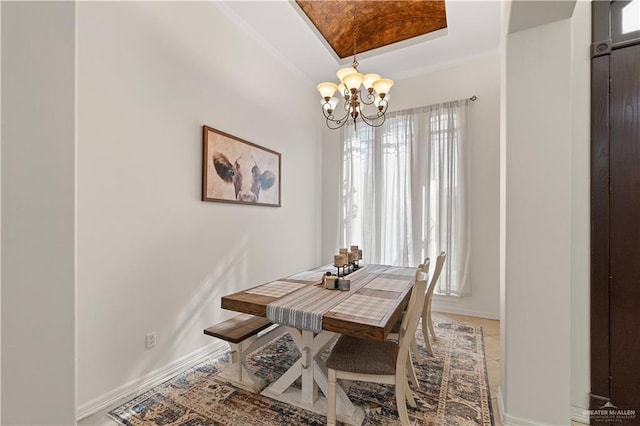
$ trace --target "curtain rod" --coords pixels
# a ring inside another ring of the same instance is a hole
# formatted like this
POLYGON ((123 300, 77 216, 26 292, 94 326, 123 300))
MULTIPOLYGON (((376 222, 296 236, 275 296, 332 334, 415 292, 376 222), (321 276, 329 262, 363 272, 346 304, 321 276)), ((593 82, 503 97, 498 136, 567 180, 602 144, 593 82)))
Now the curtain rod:
MULTIPOLYGON (((399 114, 405 114, 409 112, 425 111, 439 106, 445 104, 443 103, 439 104, 436 104, 407 109, 403 110, 393 111, 387 114, 387 117, 392 117, 399 114)), ((475 95, 471 96, 473 97, 458 99, 459 100, 444 102, 446 103, 457 102, 470 101, 474 102, 479 98, 475 95)))

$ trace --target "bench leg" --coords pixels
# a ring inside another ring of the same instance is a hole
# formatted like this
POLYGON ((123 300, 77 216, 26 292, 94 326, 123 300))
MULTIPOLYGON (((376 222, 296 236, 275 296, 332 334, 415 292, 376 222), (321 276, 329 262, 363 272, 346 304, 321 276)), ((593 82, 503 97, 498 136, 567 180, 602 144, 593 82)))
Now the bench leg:
POLYGON ((264 381, 256 376, 247 368, 246 361, 246 357, 260 347, 280 337, 286 333, 286 328, 278 326, 258 337, 255 336, 247 339, 237 344, 230 343, 231 350, 229 356, 229 362, 227 368, 217 375, 219 378, 240 388, 251 392, 258 393, 265 387, 264 381))
POLYGON ((252 392, 259 392, 264 387, 263 383, 247 370, 242 361, 243 344, 244 342, 237 343, 239 344, 230 343, 230 349, 229 360, 226 368, 218 374, 218 378, 239 388, 252 392))

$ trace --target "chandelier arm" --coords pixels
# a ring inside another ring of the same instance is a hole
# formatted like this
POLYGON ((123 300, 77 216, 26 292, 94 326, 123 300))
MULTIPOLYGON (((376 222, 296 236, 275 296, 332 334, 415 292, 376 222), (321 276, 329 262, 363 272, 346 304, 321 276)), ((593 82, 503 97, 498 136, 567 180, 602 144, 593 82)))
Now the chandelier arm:
POLYGON ((381 114, 375 117, 368 117, 361 113, 360 116, 362 118, 363 122, 372 127, 380 127, 385 122, 386 118, 385 114, 381 114), (378 123, 377 120, 381 120, 378 123))
POLYGON ((386 113, 388 104, 386 100, 382 99, 380 102, 383 106, 382 110, 377 110, 375 116, 370 115, 366 115, 361 108, 360 115, 363 121, 367 124, 373 127, 378 127, 382 125, 386 120, 386 113))
POLYGON ((351 106, 351 100, 347 101, 346 99, 343 103, 343 107, 344 111, 348 114, 350 112, 351 106))
POLYGON ((381 110, 376 108, 376 114, 375 116, 369 115, 365 115, 362 108, 361 109, 361 115, 362 115, 371 120, 379 118, 380 116, 384 116, 386 113, 388 105, 387 101, 385 99, 381 99, 383 100, 380 100, 379 105, 383 105, 383 107, 381 110))
POLYGON ((362 116, 364 120, 365 118, 369 120, 376 120, 380 118, 385 116, 385 114, 379 111, 377 111, 377 114, 373 115, 365 115, 361 109, 360 114, 360 116, 362 116))
POLYGON ((374 104, 375 100, 375 96, 374 94, 367 91, 366 92, 366 99, 369 99, 370 101, 371 102, 367 102, 365 99, 365 97, 362 97, 360 94, 360 99, 362 103, 366 105, 370 105, 374 104))
POLYGON ((364 114, 363 110, 361 109, 359 114, 369 119, 375 119, 377 118, 385 115, 382 111, 376 110, 374 114, 368 115, 364 114))
POLYGON ((348 120, 345 119, 345 120, 341 122, 337 122, 332 120, 327 120, 326 123, 327 127, 331 130, 335 130, 340 128, 344 126, 347 122, 348 120), (337 123, 334 125, 330 124, 332 123, 337 123))
MULTIPOLYGON (((322 105, 323 116, 325 117, 327 124, 327 126, 331 129, 336 129, 342 127, 346 122, 350 115, 348 109, 346 112, 341 118, 337 119, 325 109, 324 105, 322 105), (339 126, 336 127, 332 127, 329 123, 331 122, 335 123, 339 126)), ((327 104, 326 102, 325 105, 327 104)))

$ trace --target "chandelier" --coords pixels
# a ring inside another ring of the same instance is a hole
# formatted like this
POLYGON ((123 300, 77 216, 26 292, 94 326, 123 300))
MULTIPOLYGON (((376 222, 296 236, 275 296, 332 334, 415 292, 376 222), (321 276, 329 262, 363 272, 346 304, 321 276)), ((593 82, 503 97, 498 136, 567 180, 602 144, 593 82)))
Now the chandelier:
POLYGON ((354 52, 352 66, 339 69, 336 74, 341 84, 336 84, 332 82, 325 82, 318 84, 317 88, 321 95, 322 112, 326 120, 327 127, 331 129, 337 129, 345 125, 349 118, 353 119, 354 126, 358 117, 369 126, 378 127, 384 123, 389 99, 389 90, 394 84, 393 80, 382 78, 377 74, 363 74, 358 71, 358 62, 356 56, 357 29, 356 20, 356 0, 354 0, 353 11, 353 40, 354 52), (344 111, 336 114, 339 118, 334 115, 340 99, 333 96, 337 90, 344 99, 343 107, 344 111), (365 90, 363 96, 362 85, 365 90))

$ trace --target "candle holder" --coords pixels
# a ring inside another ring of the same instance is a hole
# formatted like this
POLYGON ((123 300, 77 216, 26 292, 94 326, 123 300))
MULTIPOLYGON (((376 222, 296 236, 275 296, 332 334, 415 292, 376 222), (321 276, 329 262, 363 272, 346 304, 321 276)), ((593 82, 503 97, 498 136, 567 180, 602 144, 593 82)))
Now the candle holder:
POLYGON ((334 261, 333 265, 337 268, 337 272, 336 276, 341 277, 347 276, 347 275, 360 269, 359 261, 362 260, 362 250, 356 245, 351 245, 350 249, 344 248, 339 248, 339 254, 334 255, 334 261))
POLYGON ((331 272, 327 272, 325 276, 324 277, 324 287, 325 289, 334 290, 338 288, 338 277, 331 274, 331 272))
POLYGON ((338 277, 342 277, 346 276, 352 272, 352 265, 349 263, 345 263, 337 267, 337 275, 338 277))
POLYGON ((338 286, 338 290, 343 291, 349 291, 350 289, 350 280, 346 279, 339 279, 337 282, 338 286))

